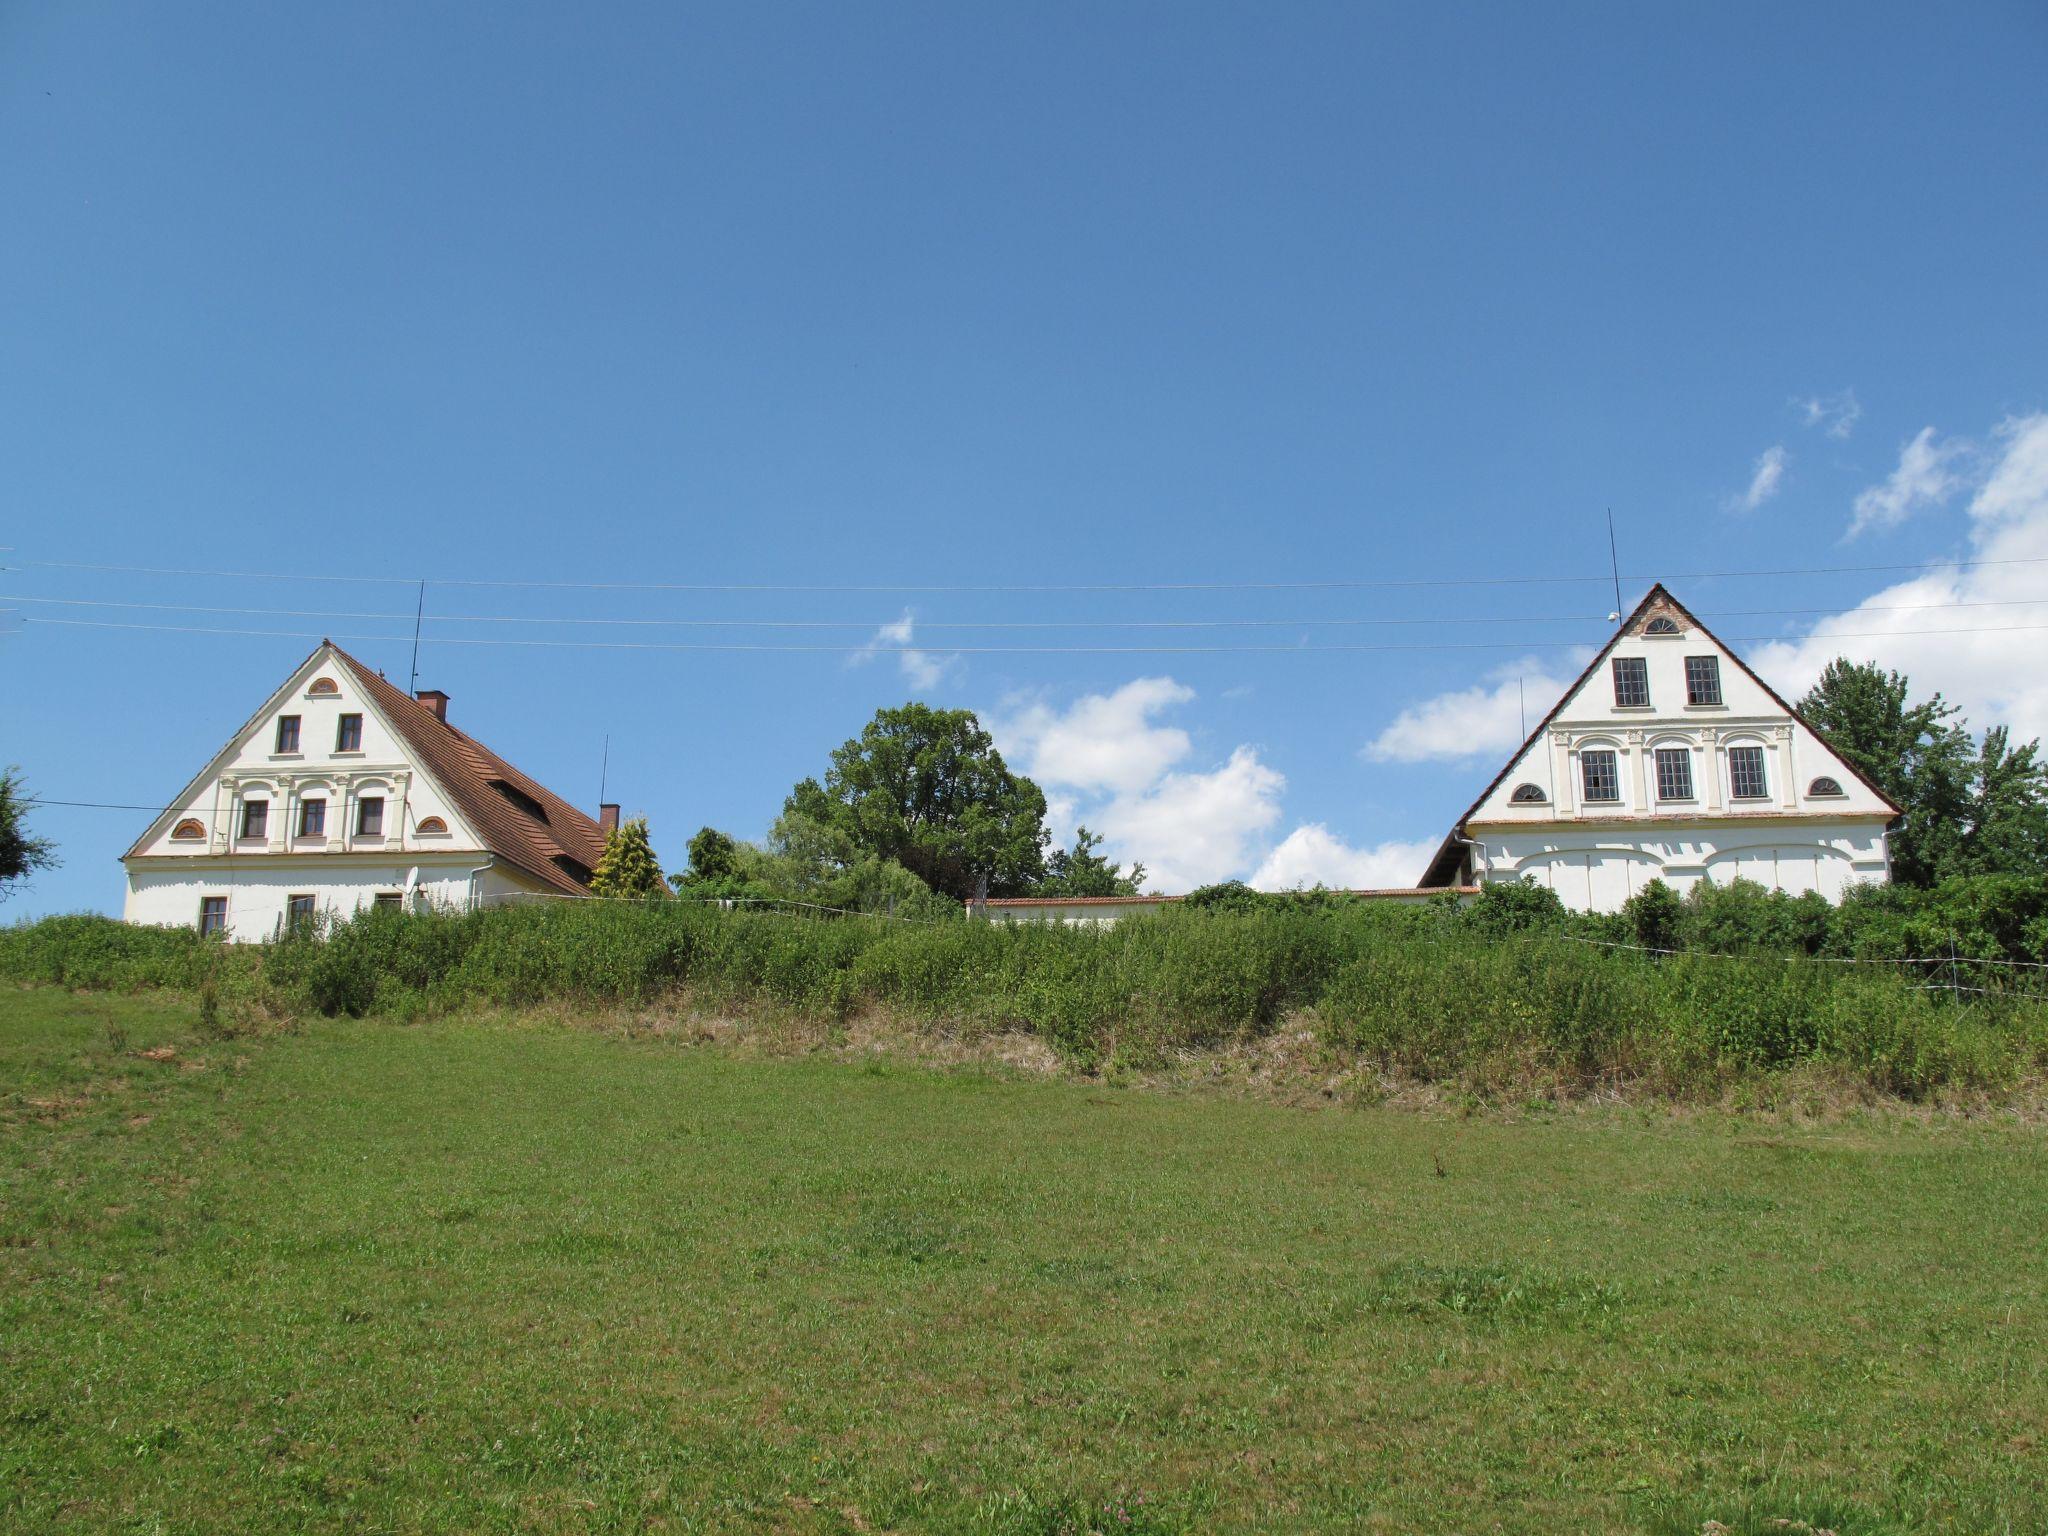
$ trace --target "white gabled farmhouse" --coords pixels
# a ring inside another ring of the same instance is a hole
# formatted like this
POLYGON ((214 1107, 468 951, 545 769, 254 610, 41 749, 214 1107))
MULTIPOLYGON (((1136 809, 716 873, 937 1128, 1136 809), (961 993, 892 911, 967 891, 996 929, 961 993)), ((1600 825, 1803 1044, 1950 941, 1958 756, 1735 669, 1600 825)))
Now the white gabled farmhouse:
POLYGON ((412 697, 328 641, 323 641, 124 855, 127 922, 193 926, 240 940, 265 940, 289 923, 324 913, 346 916, 373 902, 464 906, 528 896, 583 896, 619 809, 607 804, 594 821, 447 722, 447 694, 429 690, 412 697))
POLYGON ((1793 894, 1816 890, 1835 901, 1852 885, 1889 879, 1887 832, 1900 808, 1829 748, 1788 704, 1658 584, 1626 619, 1617 633, 1453 828, 1422 879, 1425 888, 1528 879, 1549 886, 1573 909, 1612 912, 1654 878, 1682 892, 1700 880, 1748 879, 1793 894))

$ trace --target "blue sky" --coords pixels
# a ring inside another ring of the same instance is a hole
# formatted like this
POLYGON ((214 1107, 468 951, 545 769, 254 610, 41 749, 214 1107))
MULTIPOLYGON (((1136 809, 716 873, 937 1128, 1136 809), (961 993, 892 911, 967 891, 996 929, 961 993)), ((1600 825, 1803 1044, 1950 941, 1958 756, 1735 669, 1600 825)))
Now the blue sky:
MULTIPOLYGON (((911 696, 978 709, 1057 801, 1175 884, 1227 874, 1398 882, 1498 764, 1514 678, 1538 711, 1611 607, 1603 510, 1614 508, 1628 600, 1659 575, 1796 685, 1823 649, 1873 653, 2030 734, 2048 727, 2048 698, 2020 683, 2048 652, 2048 552, 2047 15, 2036 5, 1714 8, 1273 6, 15 6, 0 15, 1 542, 0 753, 49 798, 150 803, 175 791, 323 632, 404 678, 410 621, 409 586, 106 572, 64 563, 431 579, 421 682, 453 694, 452 718, 573 799, 594 803, 607 732, 612 796, 648 815, 671 863, 701 823, 759 836, 790 786, 879 707, 911 696), (1523 584, 1175 591, 633 591, 448 584, 455 579, 851 588, 1507 579, 1523 584), (648 651, 439 643, 479 637, 877 646, 877 651, 648 651), (448 616, 750 620, 735 629, 460 623, 448 616), (946 654, 946 647, 1252 645, 1278 652, 946 654), (27 622, 52 618, 292 632, 246 637, 27 622), (1931 573, 1838 570, 1961 557, 2004 561, 1931 573), (1279 623, 1163 631, 1075 625, 1229 619, 1279 623), (1967 637, 1865 636, 1967 626, 1967 637)), ((147 814, 47 807, 36 816, 67 862, 8 903, 7 915, 119 906, 119 855, 147 814)))

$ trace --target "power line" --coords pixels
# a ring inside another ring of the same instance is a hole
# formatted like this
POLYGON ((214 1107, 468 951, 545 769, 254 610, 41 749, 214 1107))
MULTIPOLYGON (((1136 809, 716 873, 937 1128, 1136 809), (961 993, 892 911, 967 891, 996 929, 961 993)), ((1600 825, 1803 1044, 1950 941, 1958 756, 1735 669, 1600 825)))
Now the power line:
MULTIPOLYGON (((1465 576, 1273 581, 1076 583, 705 583, 580 581, 521 578, 426 577, 431 585, 608 591, 640 590, 709 593, 826 593, 879 594, 1098 593, 1329 590, 1606 584, 1611 578, 1606 574, 1502 577, 1465 576)), ((1684 572, 1626 576, 1628 581, 1733 579, 1959 569, 2009 565, 2048 564, 2048 556, 1684 572)), ((71 561, 19 561, 16 568, 60 569, 115 573, 258 580, 415 586, 424 578, 151 566, 71 561)))
MULTIPOLYGON (((1419 617, 1398 616, 1139 620, 1095 619, 935 621, 917 618, 916 627, 928 631, 1100 629, 1146 630, 1406 626, 1444 626, 1442 615, 1419 617)), ((869 630, 903 622, 901 618, 882 620, 753 619, 733 618, 438 614, 435 623, 725 629, 869 630)), ((208 605, 0 594, 0 601, 55 606, 215 615, 421 622, 420 615, 391 611, 310 610, 290 608, 208 605)), ((1702 617, 1797 617, 1845 613, 1907 612, 2048 605, 2048 597, 1867 606, 1699 610, 1702 617)), ((1576 615, 1470 616, 1457 619, 1458 624, 1610 624, 1609 615, 1576 615)))
MULTIPOLYGON (((459 636, 424 636, 421 643, 447 645, 696 652, 822 653, 884 655, 913 650, 938 655, 1115 654, 1121 655, 1363 653, 1487 650, 1567 649, 1583 642, 1553 639, 1387 644, 1123 646, 1000 646, 836 644, 622 641, 459 636)), ((406 643, 410 637, 402 634, 336 635, 319 632, 147 624, 104 620, 23 617, 24 624, 260 638, 333 639, 373 643, 406 643)), ((1823 640, 1967 635, 2048 630, 2048 624, 1970 626, 1961 628, 1829 632, 1823 640)), ((1726 638, 1746 644, 1772 643, 1794 638, 1781 635, 1739 635, 1726 638)))

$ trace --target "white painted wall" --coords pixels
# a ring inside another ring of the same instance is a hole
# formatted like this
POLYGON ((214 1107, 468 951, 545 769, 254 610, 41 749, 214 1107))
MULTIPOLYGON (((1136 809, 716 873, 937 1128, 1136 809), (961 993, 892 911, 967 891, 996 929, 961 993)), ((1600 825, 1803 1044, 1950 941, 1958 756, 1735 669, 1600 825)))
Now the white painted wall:
POLYGON ((290 896, 314 895, 318 912, 340 920, 371 904, 378 892, 404 892, 409 871, 417 868, 416 903, 456 909, 525 899, 543 888, 501 863, 479 870, 488 855, 465 854, 458 857, 405 859, 308 857, 300 856, 134 861, 130 866, 124 921, 161 926, 197 926, 203 897, 227 898, 228 937, 237 942, 260 942, 276 936, 286 918, 290 896))

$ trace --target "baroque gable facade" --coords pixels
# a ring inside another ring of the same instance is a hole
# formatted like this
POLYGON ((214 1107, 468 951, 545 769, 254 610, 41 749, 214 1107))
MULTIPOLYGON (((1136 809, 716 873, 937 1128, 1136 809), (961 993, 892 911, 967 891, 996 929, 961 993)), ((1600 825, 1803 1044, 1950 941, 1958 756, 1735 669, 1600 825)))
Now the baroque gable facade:
POLYGON ((1574 910, 1612 911, 1655 878, 1683 893, 1699 881, 1745 879, 1795 894, 1814 890, 1836 901, 1853 885, 1889 879, 1887 832, 1899 809, 1826 744, 1793 709, 1659 584, 1626 618, 1617 633, 1455 826, 1423 877, 1425 887, 1518 880, 1548 885, 1574 910))

